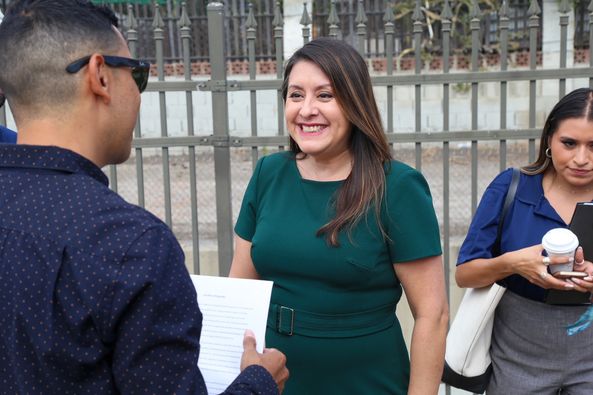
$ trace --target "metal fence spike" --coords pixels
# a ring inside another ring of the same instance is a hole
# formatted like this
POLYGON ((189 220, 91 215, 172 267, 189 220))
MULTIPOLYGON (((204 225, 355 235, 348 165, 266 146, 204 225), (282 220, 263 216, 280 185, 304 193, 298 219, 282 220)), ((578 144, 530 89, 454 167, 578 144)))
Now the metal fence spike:
POLYGON ((385 12, 383 16, 383 19, 384 23, 392 23, 393 25, 394 17, 393 6, 391 3, 387 3, 386 6, 385 12))
POLYGON ((366 14, 365 13, 363 0, 359 0, 358 3, 357 13, 355 18, 355 22, 357 25, 366 24, 367 20, 366 14))
POLYGON ((335 0, 331 0, 330 12, 327 20, 327 24, 336 26, 339 24, 339 20, 336 9, 335 0))
POLYGON ((499 17, 501 18, 505 17, 504 18, 508 17, 509 11, 508 0, 503 0, 502 4, 499 11, 499 17))
POLYGON ((480 19, 482 15, 482 13, 479 5, 478 0, 472 0, 470 16, 471 19, 480 19))
POLYGON ((311 24, 311 19, 307 10, 307 4, 305 1, 303 4, 303 12, 300 20, 300 24, 304 26, 307 26, 311 24))
POLYGON ((248 29, 255 29, 257 26, 257 22, 254 15, 253 8, 253 4, 251 1, 248 5, 249 10, 247 19, 245 23, 245 27, 248 29))
POLYGON ((442 19, 451 20, 451 19, 453 16, 450 6, 449 2, 448 0, 444 0, 443 11, 442 9, 441 15, 442 19))
POLYGON ((274 9, 274 18, 272 22, 272 25, 275 27, 279 27, 283 26, 283 17, 280 11, 280 2, 276 2, 276 5, 274 9))
POLYGON ((164 26, 164 21, 162 17, 160 12, 160 8, 158 3, 154 3, 154 16, 152 26, 155 29, 163 29, 165 25, 164 26))
POLYGON ((415 5, 415 7, 412 16, 412 20, 415 22, 422 21, 423 17, 423 15, 421 9, 420 0, 416 0, 415 5))
POLYGON ((191 27, 191 21, 188 14, 187 9, 187 5, 185 1, 184 0, 181 4, 181 13, 180 18, 178 22, 178 26, 181 28, 187 28, 191 27))
POLYGON ((531 17, 541 14, 541 8, 540 8, 537 0, 531 0, 529 8, 527 12, 527 14, 531 17))
POLYGON ((137 30, 138 24, 133 12, 133 6, 132 4, 128 4, 127 9, 128 7, 128 14, 124 22, 124 27, 128 30, 137 30))

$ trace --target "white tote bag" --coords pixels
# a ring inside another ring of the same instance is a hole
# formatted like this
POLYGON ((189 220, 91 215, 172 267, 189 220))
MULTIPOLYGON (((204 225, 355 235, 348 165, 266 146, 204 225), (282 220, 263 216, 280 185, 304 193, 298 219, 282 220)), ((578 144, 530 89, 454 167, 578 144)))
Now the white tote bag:
POLYGON ((478 289, 467 289, 448 333, 446 343, 445 366, 442 381, 449 385, 475 393, 483 393, 488 385, 491 373, 490 347, 495 310, 506 289, 496 284, 478 289))

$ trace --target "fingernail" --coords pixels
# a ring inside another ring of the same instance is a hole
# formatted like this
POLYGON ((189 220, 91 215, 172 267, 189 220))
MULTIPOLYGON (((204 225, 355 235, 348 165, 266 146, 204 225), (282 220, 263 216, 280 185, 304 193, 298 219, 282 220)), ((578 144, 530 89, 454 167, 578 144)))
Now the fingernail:
POLYGON ((589 281, 593 280, 593 278, 589 276, 585 277, 584 276, 583 280, 589 281))
POLYGON ((570 263, 574 262, 574 257, 569 257, 568 260, 569 258, 568 262, 570 263))
POLYGON ((565 288, 569 288, 570 289, 574 288, 574 285, 573 284, 565 283, 564 286, 565 288))

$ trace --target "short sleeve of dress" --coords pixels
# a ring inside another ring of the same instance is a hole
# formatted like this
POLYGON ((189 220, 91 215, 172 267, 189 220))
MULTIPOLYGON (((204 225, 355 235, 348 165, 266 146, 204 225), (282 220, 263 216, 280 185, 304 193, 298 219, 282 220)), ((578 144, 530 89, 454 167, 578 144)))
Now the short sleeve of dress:
POLYGON ((439 228, 433 205, 429 187, 422 174, 410 167, 394 161, 387 175, 386 205, 387 209, 387 228, 389 251, 392 263, 400 263, 442 254, 440 241, 439 228))
POLYGON ((473 218, 464 241, 460 249, 458 257, 457 265, 476 259, 481 258, 487 259, 492 258, 492 248, 496 240, 497 231, 503 204, 507 193, 512 176, 512 169, 507 169, 496 177, 490 184, 485 191, 481 199, 473 218))
POLYGON ((258 203, 258 181, 265 157, 261 157, 258 161, 247 187, 243 198, 238 218, 234 229, 236 234, 244 240, 251 241, 255 232, 256 226, 258 203))

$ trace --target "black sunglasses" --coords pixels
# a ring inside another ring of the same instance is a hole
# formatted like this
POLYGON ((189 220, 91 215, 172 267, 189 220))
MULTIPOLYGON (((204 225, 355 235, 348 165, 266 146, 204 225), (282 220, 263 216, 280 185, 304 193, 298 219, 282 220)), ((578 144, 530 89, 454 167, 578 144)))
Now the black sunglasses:
MULTIPOLYGON (((148 81, 150 68, 150 63, 140 60, 116 56, 111 56, 103 55, 103 58, 106 64, 111 67, 127 67, 131 68, 133 78, 141 94, 145 90, 148 81)), ((74 74, 81 70, 90 60, 91 56, 86 56, 71 63, 66 68, 66 72, 74 74)))

